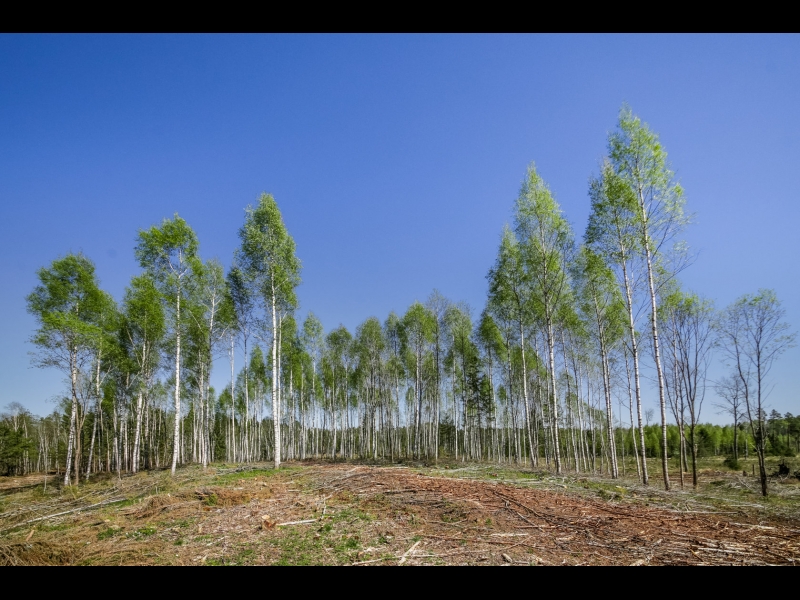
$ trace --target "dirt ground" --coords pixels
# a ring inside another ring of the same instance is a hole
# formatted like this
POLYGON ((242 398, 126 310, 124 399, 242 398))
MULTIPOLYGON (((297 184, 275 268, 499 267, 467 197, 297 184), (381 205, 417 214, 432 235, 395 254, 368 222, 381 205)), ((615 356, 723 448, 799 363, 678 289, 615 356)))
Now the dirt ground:
POLYGON ((265 465, 182 468, 173 480, 166 471, 124 476, 99 476, 91 483, 62 489, 51 476, 45 492, 42 475, 0 480, 0 565, 51 564, 130 564, 241 565, 256 564, 407 565, 486 564, 505 565, 662 565, 671 564, 796 565, 800 557, 800 482, 791 479, 776 483, 770 499, 760 499, 740 473, 705 471, 699 491, 659 491, 657 480, 645 488, 634 481, 575 475, 555 477, 550 474, 486 465, 418 466, 293 463, 277 472, 265 465))

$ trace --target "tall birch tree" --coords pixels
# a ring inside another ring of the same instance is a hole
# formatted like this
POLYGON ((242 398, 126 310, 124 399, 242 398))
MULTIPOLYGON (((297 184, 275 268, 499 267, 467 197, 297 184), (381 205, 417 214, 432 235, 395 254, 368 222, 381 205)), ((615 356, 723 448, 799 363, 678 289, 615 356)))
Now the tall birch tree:
MULTIPOLYGON (((530 280, 524 267, 520 246, 514 232, 507 225, 503 231, 496 261, 487 276, 489 283, 489 297, 488 304, 490 312, 500 321, 514 322, 516 329, 516 333, 519 337, 519 347, 521 354, 521 379, 526 431, 529 449, 534 447, 530 415, 526 353, 525 328, 531 324, 532 317, 530 309, 530 280)), ((509 337, 507 347, 509 395, 512 388, 511 366, 512 362, 512 354, 511 341, 509 337)), ((530 456, 532 466, 536 467, 536 454, 531 451, 530 456)))
POLYGON ((570 296, 569 266, 574 252, 574 241, 570 226, 562 215, 561 210, 544 181, 531 163, 528 170, 515 206, 515 232, 519 241, 523 264, 531 290, 530 296, 531 310, 541 315, 548 354, 549 373, 551 381, 554 458, 557 474, 562 472, 559 438, 558 409, 559 404, 556 380, 555 348, 559 315, 562 305, 570 296))
POLYGON ((590 179, 589 193, 591 200, 591 211, 584 239, 590 248, 605 259, 609 266, 614 268, 624 298, 627 315, 628 348, 633 364, 633 382, 641 456, 636 458, 643 484, 648 485, 649 477, 645 453, 645 435, 642 404, 640 358, 640 335, 636 327, 641 313, 641 304, 639 300, 641 263, 639 259, 639 239, 635 225, 636 205, 632 190, 621 177, 616 174, 611 164, 607 161, 603 164, 600 176, 590 179))
POLYGON ((421 442, 422 409, 423 387, 423 358, 426 351, 434 339, 436 320, 435 315, 418 302, 414 302, 403 317, 403 326, 409 346, 413 356, 415 391, 414 430, 414 451, 415 457, 420 458, 422 453, 421 442))
POLYGON ((146 273, 133 278, 124 295, 120 333, 121 345, 136 369, 137 381, 134 439, 131 470, 136 473, 139 469, 143 416, 150 389, 160 361, 160 349, 165 331, 165 319, 160 295, 153 278, 146 273))
POLYGON ((666 397, 664 376, 659 338, 658 317, 658 268, 669 275, 681 268, 677 263, 667 264, 672 249, 672 258, 682 256, 682 245, 670 246, 688 221, 684 210, 685 200, 681 186, 674 179, 674 174, 668 166, 666 153, 657 135, 625 106, 620 112, 617 131, 610 135, 608 144, 609 162, 614 172, 629 189, 632 197, 633 225, 638 241, 637 247, 640 252, 646 268, 646 277, 650 303, 650 319, 653 354, 657 375, 662 430, 661 435, 661 451, 662 467, 665 490, 670 488, 668 467, 666 397))
POLYGON ((96 356, 96 349, 102 342, 103 333, 99 323, 106 299, 100 288, 96 277, 94 264, 82 254, 70 254, 57 259, 47 268, 40 268, 37 273, 39 283, 27 298, 27 311, 36 318, 39 327, 31 340, 36 349, 31 358, 36 367, 54 367, 65 373, 70 380, 70 415, 64 485, 71 485, 71 464, 74 460, 76 484, 79 478, 80 469, 78 415, 79 378, 82 370, 88 366, 96 356))
POLYGON ((606 434, 611 457, 612 473, 613 479, 618 476, 612 405, 611 388, 612 375, 610 365, 611 354, 624 332, 624 303, 613 273, 600 256, 584 245, 581 249, 578 262, 579 280, 581 284, 579 292, 580 304, 582 311, 592 325, 589 329, 595 331, 593 336, 599 349, 606 407, 606 434))
POLYGON ((262 193, 256 206, 247 206, 244 226, 238 231, 241 245, 237 253, 237 261, 259 293, 269 317, 271 334, 273 427, 274 431, 274 463, 276 469, 280 467, 281 457, 281 441, 280 420, 281 412, 279 390, 279 313, 282 309, 293 308, 296 304, 295 288, 299 285, 301 264, 295 253, 295 243, 286 228, 276 202, 271 194, 262 193))
POLYGON ((169 318, 175 343, 174 378, 174 397, 175 417, 171 471, 174 477, 181 449, 181 345, 186 316, 181 311, 181 303, 186 294, 193 267, 196 267, 198 247, 197 237, 189 225, 176 213, 172 219, 164 219, 160 227, 154 226, 147 230, 140 230, 135 254, 140 264, 157 282, 169 310, 169 318))

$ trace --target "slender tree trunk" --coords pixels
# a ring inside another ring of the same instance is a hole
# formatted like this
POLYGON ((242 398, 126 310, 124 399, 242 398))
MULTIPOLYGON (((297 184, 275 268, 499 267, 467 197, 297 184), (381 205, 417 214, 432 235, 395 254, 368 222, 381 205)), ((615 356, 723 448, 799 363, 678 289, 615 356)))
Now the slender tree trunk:
POLYGON ((272 332, 272 368, 273 372, 272 383, 273 411, 274 456, 274 468, 279 469, 281 460, 280 435, 280 401, 278 393, 278 347, 277 349, 278 338, 275 291, 274 283, 272 283, 272 289, 271 304, 273 331, 272 332))
MULTIPOLYGON (((77 412, 78 408, 77 395, 77 358, 75 350, 71 350, 70 355, 71 394, 72 395, 70 425, 67 447, 67 454, 65 467, 64 486, 70 486, 70 473, 73 450, 73 446, 75 445, 76 431, 77 412)), ((78 472, 76 469, 76 485, 78 482, 78 472)))
POLYGON ((137 401, 136 418, 132 467, 132 472, 134 473, 138 472, 139 462, 142 419, 143 401, 143 390, 140 388, 137 401))
POLYGON ((654 356, 657 372, 659 391, 659 399, 662 427, 662 454, 661 452, 663 474, 665 490, 670 490, 670 483, 668 469, 667 438, 666 403, 665 397, 664 378, 661 360, 658 334, 657 317, 657 306, 651 254, 646 231, 645 234, 645 247, 647 260, 648 280, 651 302, 651 325, 654 348, 654 356))
POLYGON ((95 384, 96 402, 95 415, 91 439, 89 456, 87 464, 86 479, 88 480, 91 471, 95 445, 95 440, 97 429, 97 423, 100 412, 100 354, 98 354, 96 368, 96 379, 95 384))
MULTIPOLYGON (((530 420, 530 415, 527 385, 527 372, 525 354, 525 341, 522 320, 520 316, 519 323, 519 327, 521 347, 522 371, 522 377, 523 395, 525 415, 525 424, 529 448, 533 448, 532 440, 532 436, 530 420)), ((534 454, 531 450, 530 455, 532 468, 536 466, 534 458, 534 454)), ((558 471, 560 474, 560 467, 558 471)))
POLYGON ((548 316, 547 331, 547 340, 552 391, 552 404, 553 440, 555 465, 557 474, 561 474, 562 470, 561 465, 561 459, 559 443, 558 418, 558 403, 556 383, 555 370, 554 342, 553 335, 553 327, 548 316))
MULTIPOLYGON (((649 478, 646 460, 646 450, 644 432, 644 427, 642 417, 642 410, 638 344, 636 338, 636 334, 633 307, 633 302, 631 286, 627 272, 627 266, 623 255, 622 266, 625 291, 626 305, 629 319, 628 324, 629 332, 631 343, 631 354, 633 359, 634 371, 635 396, 636 400, 638 425, 639 431, 641 451, 641 469, 642 483, 648 486, 649 478)), ((624 255, 626 249, 622 248, 624 255)))
POLYGON ((178 289, 176 307, 176 347, 175 370, 175 389, 174 393, 175 409, 175 423, 173 441, 173 453, 171 469, 172 476, 175 475, 178 458, 181 446, 180 429, 180 416, 181 412, 180 393, 180 361, 181 339, 181 329, 180 310, 181 292, 180 287, 178 289))
POLYGON ((618 478, 618 470, 613 427, 612 402, 611 395, 609 369, 607 354, 605 348, 605 344, 601 341, 601 348, 604 391, 605 393, 607 428, 608 445, 610 457, 612 478, 618 478))

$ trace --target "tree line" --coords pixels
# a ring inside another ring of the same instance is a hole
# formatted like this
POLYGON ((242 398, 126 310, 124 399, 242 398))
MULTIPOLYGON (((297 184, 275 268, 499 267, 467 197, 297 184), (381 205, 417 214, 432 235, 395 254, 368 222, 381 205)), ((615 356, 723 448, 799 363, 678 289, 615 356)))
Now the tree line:
MULTIPOLYGON (((434 291, 425 302, 415 302, 403 313, 365 319, 352 333, 342 325, 327 332, 312 312, 297 322, 301 264, 274 197, 265 193, 247 211, 230 268, 200 257, 197 235, 178 215, 139 233, 134 253, 143 271, 132 279, 119 304, 100 288, 92 261, 82 254, 68 254, 38 271, 39 283, 27 299, 29 312, 37 319, 35 365, 61 369, 70 388, 61 413, 31 422, 27 468, 63 470, 65 485, 102 470, 119 472, 218 461, 280 461, 311 458, 397 460, 487 460, 582 472, 601 471, 618 478, 623 457, 634 457, 639 480, 649 483, 647 456, 659 456, 664 487, 670 489, 669 460, 678 458, 680 476, 690 471, 696 486, 698 453, 706 452, 710 426, 699 424, 707 388, 713 387, 719 399, 716 407, 733 420, 725 452, 756 452, 763 492, 767 492, 764 456, 778 448, 775 419, 766 417, 766 381, 774 361, 795 342, 778 299, 770 289, 747 294, 721 311, 709 300, 682 289, 677 275, 693 261, 679 235, 689 222, 683 190, 675 180, 657 134, 624 106, 599 172, 588 183, 592 214, 580 241, 533 163, 529 166, 488 276, 488 298, 479 313, 434 291), (660 425, 648 426, 641 390, 645 367, 655 374, 660 425), (227 357, 230 384, 217 391, 210 384, 214 359, 227 357), (716 355, 730 372, 723 381, 709 382, 707 369, 716 355)), ((793 418, 787 414, 784 453, 798 446, 793 418)))

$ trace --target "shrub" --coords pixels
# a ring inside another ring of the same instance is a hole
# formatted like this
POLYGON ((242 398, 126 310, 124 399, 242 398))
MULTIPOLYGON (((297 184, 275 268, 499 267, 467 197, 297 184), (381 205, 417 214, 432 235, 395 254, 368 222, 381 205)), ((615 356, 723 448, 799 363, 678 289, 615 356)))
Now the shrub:
POLYGON ((742 464, 734 457, 730 456, 725 459, 723 464, 732 470, 742 470, 742 464))

